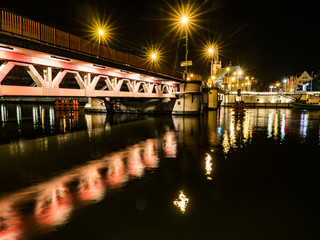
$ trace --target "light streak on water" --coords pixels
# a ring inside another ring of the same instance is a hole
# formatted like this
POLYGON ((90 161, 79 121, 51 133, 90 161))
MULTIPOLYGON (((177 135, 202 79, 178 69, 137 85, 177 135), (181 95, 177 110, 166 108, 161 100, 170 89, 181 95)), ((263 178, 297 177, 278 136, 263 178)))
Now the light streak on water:
POLYGON ((205 162, 205 168, 206 172, 207 180, 212 180, 211 174, 213 169, 212 167, 213 163, 212 162, 212 158, 210 154, 206 153, 205 162))

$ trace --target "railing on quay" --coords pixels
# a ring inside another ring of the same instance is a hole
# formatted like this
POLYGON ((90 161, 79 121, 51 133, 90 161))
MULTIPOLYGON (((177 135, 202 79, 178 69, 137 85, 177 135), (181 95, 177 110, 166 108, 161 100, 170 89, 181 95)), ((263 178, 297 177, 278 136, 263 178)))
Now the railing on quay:
POLYGON ((114 61, 122 64, 140 68, 154 72, 182 79, 182 74, 178 72, 169 69, 163 66, 153 66, 146 60, 130 54, 124 53, 120 51, 112 49, 106 46, 99 44, 57 29, 38 22, 16 14, 3 9, 0 10, 0 30, 17 36, 34 40, 44 43, 74 51, 94 56, 98 56, 103 59, 114 61))

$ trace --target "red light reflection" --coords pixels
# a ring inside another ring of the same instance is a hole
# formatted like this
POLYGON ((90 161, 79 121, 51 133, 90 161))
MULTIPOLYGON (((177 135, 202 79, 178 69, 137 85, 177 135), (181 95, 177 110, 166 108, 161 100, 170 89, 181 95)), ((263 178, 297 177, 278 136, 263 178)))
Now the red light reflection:
POLYGON ((1 203, 0 204, 0 240, 16 240, 21 239, 22 232, 21 227, 21 221, 16 211, 13 210, 9 202, 3 202, 1 203))
POLYGON ((66 222, 73 208, 71 195, 69 192, 69 190, 62 185, 52 185, 54 186, 49 186, 43 191, 41 195, 37 200, 35 211, 35 216, 37 221, 40 225, 44 225, 53 226, 60 225, 66 222))
POLYGON ((125 165, 121 157, 123 156, 120 154, 116 154, 110 158, 109 161, 109 168, 107 174, 107 181, 110 185, 114 187, 115 186, 122 184, 122 183, 127 181, 128 177, 126 173, 126 170, 125 165))
POLYGON ((135 145, 134 145, 129 152, 128 163, 128 170, 129 174, 137 177, 141 177, 143 175, 145 166, 144 165, 141 158, 141 150, 139 146, 135 145))
POLYGON ((142 177, 146 168, 157 168, 159 164, 158 148, 162 147, 167 157, 175 157, 176 151, 176 142, 174 132, 169 132, 161 139, 149 139, 117 152, 106 156, 101 159, 88 162, 81 166, 77 166, 72 169, 49 180, 30 187, 13 194, 7 196, 4 200, 0 202, 0 240, 16 240, 24 238, 23 233, 30 234, 33 230, 28 231, 27 227, 22 230, 22 225, 36 225, 42 232, 51 231, 53 227, 67 223, 72 213, 78 205, 75 201, 100 201, 106 196, 106 187, 111 186, 112 188, 121 187, 123 183, 128 182, 131 176, 136 177, 142 177), (17 214, 27 214, 14 211, 11 206, 17 206, 26 202, 30 203, 32 201, 36 201, 34 212, 34 216, 26 216, 17 214), (78 181, 77 197, 73 198, 68 186, 72 183, 78 181), (108 169, 105 178, 99 173, 100 169, 108 169), (32 219, 31 223, 24 223, 21 219, 32 219))
POLYGON ((148 139, 145 144, 144 153, 143 155, 145 164, 147 168, 157 168, 158 166, 159 159, 157 155, 156 156, 155 147, 155 142, 157 142, 153 139, 148 139))
POLYGON ((79 195, 82 200, 93 200, 100 201, 104 196, 106 191, 101 177, 99 173, 97 168, 94 167, 96 166, 90 166, 83 169, 81 176, 79 187, 79 195))
POLYGON ((173 132, 167 132, 164 137, 165 143, 165 148, 164 146, 165 153, 167 158, 172 158, 176 157, 176 146, 175 133, 173 132))

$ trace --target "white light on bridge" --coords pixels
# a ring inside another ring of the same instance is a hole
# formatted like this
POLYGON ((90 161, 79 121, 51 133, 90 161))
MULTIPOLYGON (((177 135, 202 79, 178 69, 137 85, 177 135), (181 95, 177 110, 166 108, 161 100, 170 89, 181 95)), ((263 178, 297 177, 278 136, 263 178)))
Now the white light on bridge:
POLYGON ((70 62, 71 60, 66 58, 55 56, 51 56, 51 58, 63 61, 70 62))
POLYGON ((8 50, 14 50, 14 48, 9 46, 1 45, 0 44, 0 48, 2 48, 8 50))
POLYGON ((129 72, 124 70, 120 70, 120 72, 127 74, 129 74, 129 72))
POLYGON ((94 64, 92 65, 97 68, 105 69, 106 67, 94 64))

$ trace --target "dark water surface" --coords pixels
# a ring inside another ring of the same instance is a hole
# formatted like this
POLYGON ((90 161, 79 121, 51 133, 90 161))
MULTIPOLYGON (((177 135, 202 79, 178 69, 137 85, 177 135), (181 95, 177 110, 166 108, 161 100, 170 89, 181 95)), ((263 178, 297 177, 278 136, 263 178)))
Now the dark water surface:
POLYGON ((0 104, 0 203, 0 240, 9 239, 244 239, 319 239, 318 221, 319 209, 320 111, 310 111, 291 109, 248 109, 244 117, 235 117, 230 109, 223 109, 200 116, 168 116, 154 117, 143 115, 125 115, 85 114, 81 111, 73 113, 59 113, 50 106, 0 104))

